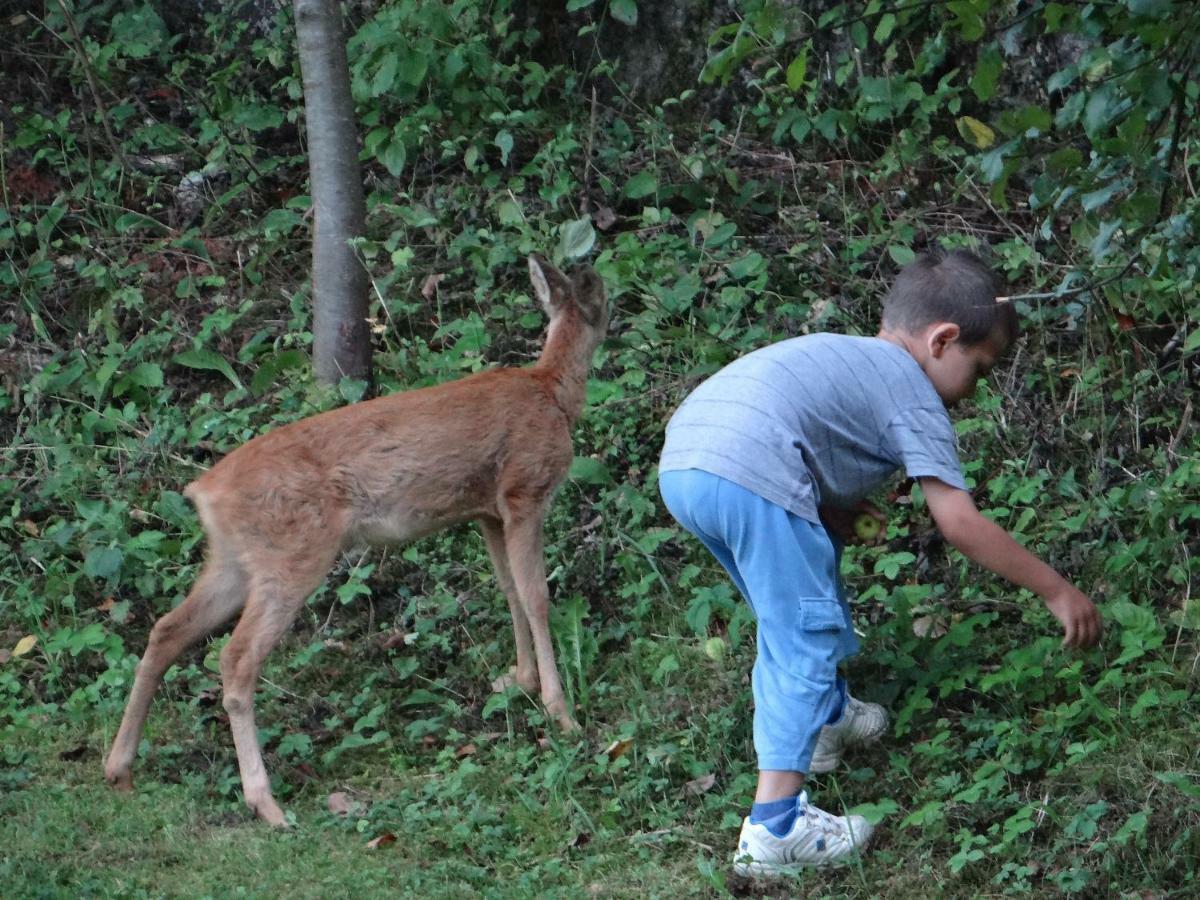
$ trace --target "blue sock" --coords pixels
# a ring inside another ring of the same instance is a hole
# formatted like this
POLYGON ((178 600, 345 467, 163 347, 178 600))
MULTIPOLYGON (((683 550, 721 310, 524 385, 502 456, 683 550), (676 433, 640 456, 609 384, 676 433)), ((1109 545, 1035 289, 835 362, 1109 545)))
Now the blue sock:
POLYGON ((755 802, 752 806, 749 817, 751 824, 764 824, 771 833, 777 837, 782 837, 789 832, 797 816, 797 795, 768 802, 755 802))

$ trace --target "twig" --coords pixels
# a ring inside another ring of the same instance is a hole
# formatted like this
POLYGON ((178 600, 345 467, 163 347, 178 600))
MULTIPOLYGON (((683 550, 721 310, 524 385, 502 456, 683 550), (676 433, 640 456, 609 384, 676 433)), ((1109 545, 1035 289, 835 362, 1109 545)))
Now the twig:
MULTIPOLYGON (((108 111, 102 99, 96 79, 74 17, 63 0, 57 1, 72 36, 73 48, 79 59, 82 67, 105 134, 111 149, 124 170, 133 171, 110 127, 108 111)), ((54 33, 43 21, 43 26, 54 33)))
POLYGON ((592 179, 594 168, 592 161, 594 140, 597 120, 597 94, 594 84, 592 88, 590 118, 588 136, 585 154, 583 180, 583 195, 580 205, 580 211, 586 214, 590 211, 590 199, 592 179))
POLYGON ((1185 105, 1187 97, 1187 85, 1190 74, 1190 66, 1185 68, 1176 87, 1175 108, 1175 121, 1171 139, 1170 148, 1165 166, 1165 177, 1159 201, 1158 220, 1162 219, 1168 214, 1170 207, 1170 189, 1172 185, 1171 173, 1182 141, 1185 118, 1185 105))
POLYGON ((1190 423, 1193 411, 1193 403, 1190 397, 1186 402, 1184 410, 1182 414, 1179 427, 1169 443, 1167 449, 1168 457, 1174 458, 1176 454, 1176 447, 1182 438, 1190 423))
POLYGON ((1096 290, 1115 281, 1121 280, 1141 258, 1141 252, 1134 254, 1122 269, 1114 275, 1099 281, 1090 282, 1080 287, 1058 292, 1050 292, 1026 294, 1018 294, 996 297, 997 302, 1008 302, 1016 300, 1047 299, 1053 299, 1069 297, 1078 294, 1096 290))

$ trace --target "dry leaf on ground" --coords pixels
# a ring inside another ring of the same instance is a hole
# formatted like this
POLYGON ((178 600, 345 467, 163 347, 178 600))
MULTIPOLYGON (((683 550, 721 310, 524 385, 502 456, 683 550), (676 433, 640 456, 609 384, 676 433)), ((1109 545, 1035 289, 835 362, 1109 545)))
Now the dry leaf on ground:
POLYGON ((614 740, 604 751, 607 755, 610 761, 614 761, 618 759, 622 756, 629 750, 633 743, 632 739, 621 739, 619 740, 614 740))

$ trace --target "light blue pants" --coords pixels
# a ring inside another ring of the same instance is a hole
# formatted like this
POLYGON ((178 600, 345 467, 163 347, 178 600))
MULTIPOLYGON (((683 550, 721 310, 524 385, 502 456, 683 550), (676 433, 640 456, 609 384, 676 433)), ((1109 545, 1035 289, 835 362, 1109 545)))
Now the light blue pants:
POLYGON ((758 769, 807 772, 820 729, 841 709, 846 688, 837 671, 839 662, 859 650, 839 578, 840 548, 821 525, 809 522, 727 480, 700 470, 667 471, 659 476, 660 491, 669 511, 681 525, 701 540, 723 566, 750 605, 757 620, 757 656, 751 676, 755 704, 753 730, 758 769))

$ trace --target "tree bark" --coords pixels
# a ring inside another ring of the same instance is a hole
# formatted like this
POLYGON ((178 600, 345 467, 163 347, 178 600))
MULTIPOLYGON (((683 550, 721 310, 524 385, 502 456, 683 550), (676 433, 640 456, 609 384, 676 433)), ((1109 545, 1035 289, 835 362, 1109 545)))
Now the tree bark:
POLYGON ((340 8, 338 0, 294 0, 297 38, 304 90, 312 204, 314 212, 313 259, 313 360, 317 380, 330 385, 343 377, 371 379, 371 342, 368 324, 368 276, 349 241, 365 231, 365 205, 358 156, 359 149, 340 8))

